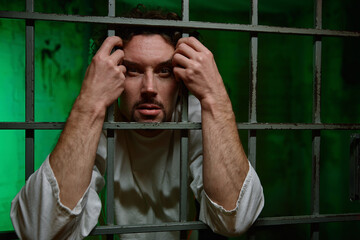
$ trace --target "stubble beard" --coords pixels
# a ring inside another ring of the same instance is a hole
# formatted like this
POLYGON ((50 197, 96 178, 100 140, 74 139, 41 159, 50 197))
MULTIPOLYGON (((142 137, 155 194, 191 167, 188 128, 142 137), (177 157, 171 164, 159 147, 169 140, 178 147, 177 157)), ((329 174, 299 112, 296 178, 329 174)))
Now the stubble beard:
MULTIPOLYGON (((167 120, 167 115, 165 111, 164 105, 160 102, 155 100, 156 99, 143 99, 137 102, 136 102, 132 108, 130 117, 130 121, 133 122, 142 122, 144 119, 141 119, 137 117, 135 117, 135 111, 139 105, 144 104, 154 104, 160 107, 161 110, 163 114, 163 118, 159 121, 155 121, 158 122, 166 122, 167 120)), ((150 117, 147 119, 144 120, 146 121, 144 122, 148 122, 146 120, 150 120, 154 119, 150 117)))

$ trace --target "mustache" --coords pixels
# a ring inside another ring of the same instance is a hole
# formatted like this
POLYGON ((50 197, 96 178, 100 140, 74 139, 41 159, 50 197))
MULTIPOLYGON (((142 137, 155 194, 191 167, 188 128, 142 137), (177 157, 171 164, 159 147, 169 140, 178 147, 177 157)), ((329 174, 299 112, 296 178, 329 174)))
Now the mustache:
POLYGON ((134 110, 140 106, 140 105, 145 104, 152 104, 156 105, 162 109, 164 109, 164 105, 160 102, 154 99, 149 99, 145 98, 147 99, 142 99, 135 103, 133 107, 133 111, 134 110))
POLYGON ((151 104, 156 105, 160 108, 164 115, 162 121, 166 121, 167 118, 165 109, 164 105, 160 102, 154 99, 150 98, 142 98, 142 99, 135 103, 132 108, 130 117, 130 121, 135 122, 136 122, 135 116, 134 114, 136 109, 142 104, 151 104))

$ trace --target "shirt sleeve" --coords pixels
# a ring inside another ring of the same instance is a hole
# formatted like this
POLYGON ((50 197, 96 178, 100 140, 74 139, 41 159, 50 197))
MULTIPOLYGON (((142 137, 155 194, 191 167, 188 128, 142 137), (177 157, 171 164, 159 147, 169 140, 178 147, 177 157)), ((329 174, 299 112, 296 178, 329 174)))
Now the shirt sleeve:
POLYGON ((201 191, 200 204, 200 210, 199 219, 208 225, 214 232, 228 236, 237 236, 243 234, 252 225, 259 215, 264 205, 264 198, 261 184, 254 169, 250 165, 250 168, 239 195, 235 209, 227 210, 214 202, 209 198, 204 190, 201 191))
POLYGON ((81 239, 88 235, 92 229, 96 226, 101 209, 101 202, 96 192, 101 190, 104 184, 104 179, 95 165, 94 167, 91 182, 84 194, 77 204, 72 210, 62 204, 59 197, 59 187, 53 172, 49 163, 49 156, 38 170, 30 176, 25 185, 13 200, 11 206, 11 210, 10 214, 15 231, 20 239, 81 239))
MULTIPOLYGON (((264 205, 263 189, 259 179, 255 171, 249 163, 250 167, 239 195, 235 208, 231 210, 227 210, 210 199, 207 195, 203 188, 202 164, 203 160, 202 149, 202 134, 201 130, 194 130, 189 132, 189 144, 190 172, 191 181, 190 186, 196 198, 200 205, 199 219, 208 225, 214 232, 227 236, 237 236, 243 233, 252 225, 259 215, 264 205)), ((189 117, 190 121, 197 122, 201 122, 201 112, 200 105, 195 97, 189 97, 189 117)))

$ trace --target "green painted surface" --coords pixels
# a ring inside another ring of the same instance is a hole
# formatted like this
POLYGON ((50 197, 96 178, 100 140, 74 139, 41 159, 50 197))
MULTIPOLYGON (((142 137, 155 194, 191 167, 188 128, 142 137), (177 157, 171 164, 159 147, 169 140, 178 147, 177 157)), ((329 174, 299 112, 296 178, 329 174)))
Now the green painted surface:
MULTIPOLYGON (((89 59, 90 38, 103 32, 104 26, 94 25, 37 21, 35 29, 35 121, 65 121, 79 90, 89 59)), ((259 34, 258 87, 258 122, 300 122, 311 123, 312 116, 313 38, 305 36, 293 36, 270 34, 259 34)), ((257 131, 257 170, 263 184, 266 202, 261 217, 311 214, 311 131, 257 131)), ((360 123, 359 93, 360 89, 360 75, 358 69, 360 62, 360 48, 359 39, 346 39, 327 37, 323 39, 322 80, 322 123, 360 123)), ((0 121, 25 121, 25 21, 0 19, 0 121)), ((206 31, 201 32, 201 40, 213 52, 229 93, 238 122, 248 122, 249 76, 249 34, 220 31, 206 31)), ((360 202, 350 202, 348 189, 349 167, 349 138, 353 131, 323 131, 321 145, 320 212, 325 214, 353 212, 360 212, 360 202)), ((9 216, 10 202, 24 184, 25 134, 23 130, 0 130, 0 150, 2 154, 0 173, 0 231, 13 230, 9 216)), ((310 28, 313 24, 313 1, 293 1, 273 0, 259 3, 259 24, 281 26, 310 28)), ((220 1, 190 0, 190 20, 249 24, 249 1, 224 0, 220 1)), ((360 4, 354 0, 340 1, 330 0, 323 3, 323 28, 360 31, 360 22, 357 16, 360 4)), ((107 15, 107 5, 100 0, 56 1, 36 0, 35 11, 51 13, 90 15, 107 15)), ((310 239, 310 226, 305 225, 260 228, 256 239, 310 239)), ((359 223, 332 223, 320 225, 320 239, 347 239, 360 236, 359 223)), ((35 167, 38 168, 55 145, 60 132, 56 130, 36 130, 35 135, 35 167)), ((25 1, 11 1, 0 0, 0 10, 25 11, 25 1)), ((180 13, 181 1, 161 0, 155 4, 180 13)), ((117 1, 117 16, 136 5, 135 0, 117 1)), ((247 150, 247 131, 239 131, 245 150, 247 150)), ((147 0, 141 2, 148 6, 154 5, 155 1, 147 0)))

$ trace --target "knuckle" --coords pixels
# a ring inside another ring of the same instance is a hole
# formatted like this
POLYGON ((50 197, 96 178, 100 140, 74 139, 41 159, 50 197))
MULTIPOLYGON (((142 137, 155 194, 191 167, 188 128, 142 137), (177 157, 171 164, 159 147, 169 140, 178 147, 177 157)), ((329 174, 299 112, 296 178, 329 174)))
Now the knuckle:
POLYGON ((108 41, 115 41, 119 39, 121 39, 117 36, 110 36, 105 39, 108 41))
POLYGON ((94 63, 99 62, 101 61, 101 57, 100 54, 96 54, 92 59, 93 64, 94 63))
POLYGON ((186 44, 182 42, 183 43, 180 43, 178 47, 180 48, 184 48, 186 44))
POLYGON ((185 72, 188 77, 190 77, 194 75, 194 70, 191 68, 187 68, 185 72))
POLYGON ((197 64, 198 66, 199 62, 201 63, 204 62, 204 56, 202 55, 198 55, 196 60, 198 61, 194 64, 197 64))
POLYGON ((190 35, 189 40, 192 42, 196 41, 196 38, 192 36, 191 37, 190 35))
POLYGON ((209 50, 208 50, 204 52, 205 55, 210 58, 213 58, 213 53, 209 50))
POLYGON ((199 71, 200 68, 201 70, 202 64, 198 62, 195 62, 194 65, 194 69, 196 70, 193 70, 194 73, 199 71))

